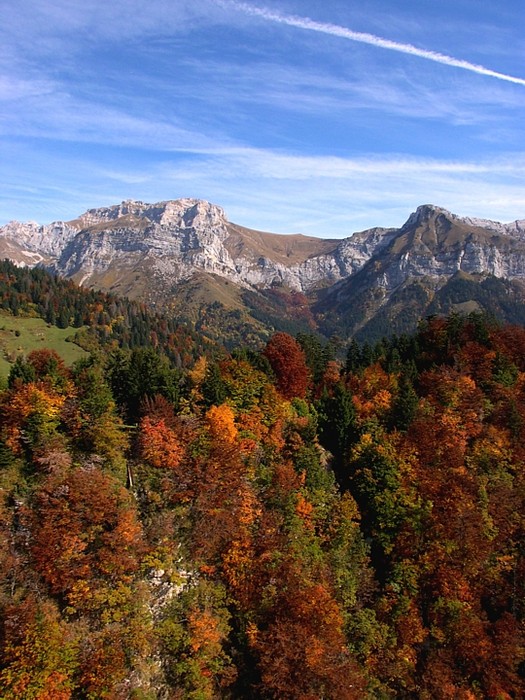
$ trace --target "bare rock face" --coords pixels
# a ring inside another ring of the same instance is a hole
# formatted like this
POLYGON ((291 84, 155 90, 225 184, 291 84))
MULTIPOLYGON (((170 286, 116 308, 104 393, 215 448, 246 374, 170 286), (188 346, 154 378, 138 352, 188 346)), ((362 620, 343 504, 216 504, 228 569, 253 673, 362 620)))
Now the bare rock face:
POLYGON ((38 224, 34 222, 22 223, 14 221, 0 228, 0 249, 4 256, 10 258, 16 263, 30 266, 51 261, 57 257, 68 243, 77 235, 78 230, 71 225, 58 221, 47 226, 38 224), (7 254, 8 249, 12 251, 12 255, 7 254))
POLYGON ((491 221, 475 220, 458 217, 443 209, 430 205, 420 206, 410 217, 394 238, 392 244, 386 251, 386 256, 381 261, 384 272, 384 286, 394 288, 408 278, 428 277, 437 279, 448 278, 459 272, 470 274, 492 275, 499 278, 516 279, 525 278, 525 241, 518 232, 525 230, 525 221, 517 221, 512 224, 497 224, 491 221))
POLYGON ((19 264, 30 265, 40 264, 81 284, 131 293, 151 285, 167 293, 178 283, 202 272, 210 273, 248 289, 263 289, 277 284, 305 293, 332 286, 350 278, 358 272, 367 270, 371 286, 383 288, 387 294, 409 278, 425 277, 443 280, 460 271, 512 279, 525 279, 525 221, 502 224, 488 220, 461 218, 432 205, 420 206, 400 229, 370 229, 340 240, 334 240, 296 235, 287 236, 250 230, 229 222, 220 207, 197 199, 179 199, 151 204, 130 200, 114 206, 89 210, 75 220, 46 225, 12 222, 0 228, 0 253, 19 264))
POLYGON ((278 283, 303 292, 320 285, 332 284, 359 269, 374 251, 387 243, 390 237, 380 229, 364 232, 344 241, 331 241, 298 235, 286 236, 252 231, 229 223, 221 207, 199 200, 181 199, 151 204, 129 200, 115 206, 90 210, 71 222, 56 222, 46 226, 13 222, 0 229, 0 241, 6 256, 21 264, 34 265, 40 263, 60 274, 87 285, 107 286, 101 282, 109 276, 119 280, 122 276, 148 274, 156 284, 169 286, 202 271, 225 277, 241 287, 267 287, 278 283))

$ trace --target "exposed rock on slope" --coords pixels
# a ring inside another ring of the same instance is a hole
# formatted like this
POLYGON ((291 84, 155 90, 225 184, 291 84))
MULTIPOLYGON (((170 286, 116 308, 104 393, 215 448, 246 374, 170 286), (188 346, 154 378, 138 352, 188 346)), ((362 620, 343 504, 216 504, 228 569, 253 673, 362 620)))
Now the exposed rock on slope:
MULTIPOLYGON (((181 285, 211 276, 223 285, 231 284, 249 294, 267 294, 264 290, 285 289, 306 295, 327 332, 336 329, 341 319, 348 334, 367 327, 380 310, 387 322, 389 315, 386 311, 394 304, 401 309, 414 308, 414 316, 427 311, 439 291, 460 273, 478 282, 491 276, 513 283, 525 279, 525 221, 502 224, 492 221, 458 217, 443 209, 430 205, 420 206, 400 229, 370 229, 339 240, 310 237, 297 234, 287 236, 251 230, 229 222, 220 206, 194 199, 181 199, 151 204, 130 200, 111 207, 90 210, 72 222, 54 222, 48 226, 12 222, 0 229, 0 254, 20 264, 41 264, 84 285, 106 289, 159 304, 170 304, 181 285)), ((234 305, 238 310, 240 301, 237 293, 234 305)))
MULTIPOLYGON (((412 327, 424 314, 436 312, 449 312, 464 305, 473 310, 485 310, 501 316, 503 312, 496 300, 492 308, 488 301, 482 302, 483 290, 481 285, 490 277, 505 281, 507 286, 498 286, 498 293, 503 297, 513 298, 512 305, 524 305, 523 284, 525 277, 525 240, 518 234, 525 229, 525 222, 519 221, 506 225, 477 219, 474 224, 437 207, 426 205, 418 208, 386 246, 369 259, 358 272, 335 285, 325 293, 315 308, 317 314, 322 315, 330 329, 342 325, 348 333, 374 337, 394 331, 400 332, 412 327)), ((506 316, 506 320, 516 321, 520 318, 506 316)))
POLYGON ((131 294, 140 275, 153 276, 157 287, 167 288, 202 271, 227 278, 241 287, 264 287, 281 284, 300 291, 308 291, 319 285, 331 284, 355 272, 376 251, 389 241, 394 231, 374 229, 345 240, 325 240, 298 234, 289 236, 255 231, 229 223, 221 207, 198 200, 181 199, 151 205, 134 201, 127 201, 112 207, 89 210, 77 219, 67 223, 59 222, 46 226, 13 222, 0 229, 0 239, 4 255, 20 263, 31 265, 41 263, 83 284, 111 288, 131 294))

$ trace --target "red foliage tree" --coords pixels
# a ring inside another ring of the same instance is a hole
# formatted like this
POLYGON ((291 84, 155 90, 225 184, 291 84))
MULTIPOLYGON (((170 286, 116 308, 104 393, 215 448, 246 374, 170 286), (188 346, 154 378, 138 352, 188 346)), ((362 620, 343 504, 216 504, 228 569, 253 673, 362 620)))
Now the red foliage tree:
POLYGON ((309 385, 309 371, 307 366, 305 354, 298 342, 291 336, 283 332, 278 332, 272 336, 263 353, 268 360, 276 376, 277 387, 284 397, 288 399, 295 397, 304 397, 309 385))
POLYGON ((177 470, 184 454, 184 449, 181 445, 173 429, 167 426, 164 418, 156 419, 145 416, 140 423, 140 445, 142 457, 153 466, 159 469, 177 470))
POLYGON ((64 382, 68 379, 70 374, 63 361, 56 351, 45 348, 34 350, 28 354, 27 360, 33 367, 35 371, 37 379, 44 379, 48 378, 57 382, 64 382))
POLYGON ((2 645, 0 649, 3 667, 0 673, 0 696, 5 700, 17 700, 21 698, 32 698, 36 700, 70 700, 74 686, 75 656, 75 646, 67 632, 66 626, 60 619, 56 606, 49 601, 37 601, 31 597, 19 603, 7 606, 3 611, 2 645))

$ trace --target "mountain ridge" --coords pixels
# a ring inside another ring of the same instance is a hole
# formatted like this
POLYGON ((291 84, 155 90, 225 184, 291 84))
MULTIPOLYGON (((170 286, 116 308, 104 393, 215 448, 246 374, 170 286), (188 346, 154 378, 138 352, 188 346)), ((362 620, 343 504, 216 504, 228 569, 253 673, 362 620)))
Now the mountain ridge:
MULTIPOLYGON (((184 314, 189 311, 192 304, 191 294, 185 309, 177 299, 185 295, 183 288, 199 280, 199 303, 201 307, 216 302, 218 289, 224 289, 220 303, 228 309, 228 284, 240 290, 230 308, 239 312, 239 294, 243 297, 250 317, 259 306, 268 316, 267 328, 278 327, 292 306, 308 305, 314 314, 314 324, 323 333, 333 332, 340 320, 350 335, 363 330, 380 309, 387 308, 394 296, 405 295, 416 313, 424 313, 442 288, 460 272, 479 283, 490 275, 515 286, 517 295, 525 281, 525 219, 507 223, 459 216, 432 204, 420 205, 400 228, 371 228, 340 239, 257 231, 229 221, 222 207, 202 200, 185 198, 151 204, 129 199, 116 205, 89 210, 72 221, 55 221, 48 225, 12 222, 0 228, 0 254, 20 265, 41 265, 55 273, 87 286, 128 296, 184 314), (420 300, 414 305, 408 290, 412 289, 420 300), (293 294, 305 295, 298 303, 293 294)), ((471 298, 457 303, 469 305, 471 298)))

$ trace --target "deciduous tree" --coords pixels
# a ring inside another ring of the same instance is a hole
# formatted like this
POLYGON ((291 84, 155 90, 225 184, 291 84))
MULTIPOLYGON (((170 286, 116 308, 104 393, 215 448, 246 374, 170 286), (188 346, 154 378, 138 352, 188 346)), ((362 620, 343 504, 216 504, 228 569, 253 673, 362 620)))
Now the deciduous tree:
POLYGON ((269 361, 276 377, 277 387, 285 398, 304 397, 309 385, 309 373, 304 352, 298 342, 291 336, 280 331, 272 336, 263 353, 269 361))

